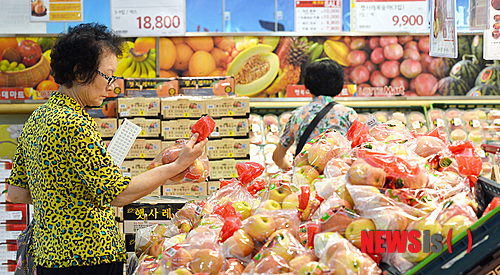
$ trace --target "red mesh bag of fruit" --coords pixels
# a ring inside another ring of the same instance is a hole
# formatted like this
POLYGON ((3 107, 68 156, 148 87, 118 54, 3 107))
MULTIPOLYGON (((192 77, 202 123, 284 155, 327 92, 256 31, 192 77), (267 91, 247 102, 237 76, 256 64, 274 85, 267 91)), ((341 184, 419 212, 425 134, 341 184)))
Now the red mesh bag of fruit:
MULTIPOLYGON (((191 182, 192 183, 197 183, 206 181, 209 174, 209 161, 206 153, 204 153, 199 157, 186 169, 168 180, 165 184, 175 184, 191 182)), ((183 147, 186 145, 187 141, 183 139, 175 140, 175 144, 167 147, 159 154, 155 158, 148 167, 148 170, 152 169, 156 167, 174 162, 178 157, 183 147)))
POLYGON ((207 115, 199 119, 191 129, 192 134, 199 133, 199 136, 197 142, 199 142, 203 140, 209 136, 213 131, 215 127, 215 122, 211 117, 207 115))

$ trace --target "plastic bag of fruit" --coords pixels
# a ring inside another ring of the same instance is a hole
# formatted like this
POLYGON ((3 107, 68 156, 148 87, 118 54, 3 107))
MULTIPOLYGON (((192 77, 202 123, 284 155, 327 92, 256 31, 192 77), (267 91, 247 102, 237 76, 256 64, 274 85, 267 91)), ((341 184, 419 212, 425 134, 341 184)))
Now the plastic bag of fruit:
POLYGON ((317 210, 312 216, 312 220, 318 220, 320 227, 320 232, 339 232, 340 234, 344 234, 347 227, 350 223, 360 218, 360 216, 353 210, 353 206, 350 202, 346 200, 341 198, 335 191, 330 197, 323 201, 317 210))
POLYGON ((338 233, 331 233, 327 235, 323 234, 316 234, 314 244, 316 254, 319 258, 319 263, 325 265, 332 274, 343 272, 342 274, 367 274, 369 275, 382 273, 376 262, 372 258, 355 247, 347 240, 338 233))
POLYGON ((135 236, 135 252, 137 257, 141 257, 153 244, 159 240, 167 237, 171 237, 180 233, 175 227, 170 225, 164 224, 153 224, 155 225, 148 226, 137 230, 135 236))
POLYGON ((214 230, 210 230, 210 228, 203 228, 203 229, 190 232, 188 236, 184 241, 169 248, 162 253, 161 258, 160 265, 162 269, 162 274, 169 274, 169 272, 179 272, 176 274, 183 274, 179 271, 183 271, 188 274, 203 273, 213 275, 218 274, 224 266, 226 261, 222 253, 220 243, 218 242, 219 234, 214 230))
POLYGON ((242 274, 251 275, 258 275, 284 274, 282 273, 294 274, 298 273, 303 266, 308 263, 316 260, 316 257, 312 251, 304 248, 291 232, 289 229, 280 229, 273 232, 269 237, 267 241, 256 255, 252 259, 248 264, 242 274))
POLYGON ((350 141, 339 132, 332 130, 327 130, 313 139, 305 145, 303 150, 294 160, 294 166, 302 166, 309 165, 313 167, 321 174, 322 174, 328 162, 333 158, 341 157, 341 156, 349 151, 351 146, 350 141))
MULTIPOLYGON (((188 168, 166 181, 165 184, 178 184, 188 182, 205 182, 209 174, 209 162, 206 153, 204 153, 194 161, 188 168)), ((167 164, 174 162, 178 157, 180 152, 187 142, 185 139, 179 139, 175 141, 175 144, 164 149, 156 156, 148 167, 148 169, 167 164)))
POLYGON ((232 202, 232 206, 242 215, 242 221, 248 217, 252 214, 259 203, 243 184, 239 181, 235 179, 232 180, 228 181, 220 180, 225 182, 221 185, 222 187, 211 195, 204 201, 202 206, 205 213, 212 213, 216 205, 223 205, 228 202, 232 202))
POLYGON ((284 229, 289 229, 291 234, 297 238, 299 229, 300 221, 296 214, 296 212, 292 210, 275 210, 271 211, 267 211, 256 214, 243 221, 241 228, 235 232, 232 236, 225 240, 222 245, 223 252, 226 258, 236 258, 245 263, 248 263, 252 258, 262 247, 262 246, 270 235, 277 230, 284 229))
POLYGON ((377 125, 370 130, 370 134, 375 140, 383 142, 394 141, 401 141, 408 140, 412 138, 411 134, 406 127, 401 121, 397 120, 390 120, 386 122, 377 125))
POLYGON ((377 230, 405 230, 410 221, 416 219, 416 217, 407 213, 402 207, 405 204, 399 204, 394 200, 381 193, 375 186, 355 185, 348 184, 346 186, 354 202, 354 209, 361 217, 370 219, 375 223, 377 230))

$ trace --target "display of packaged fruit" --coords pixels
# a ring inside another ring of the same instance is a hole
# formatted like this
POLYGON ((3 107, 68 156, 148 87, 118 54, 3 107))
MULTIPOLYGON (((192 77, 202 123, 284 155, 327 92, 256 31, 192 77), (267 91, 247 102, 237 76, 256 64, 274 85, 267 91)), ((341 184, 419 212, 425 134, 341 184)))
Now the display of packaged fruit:
POLYGON ((473 130, 468 133, 468 140, 472 141, 474 144, 478 145, 482 143, 486 140, 485 135, 482 129, 477 129, 479 130, 473 130))
POLYGON ((467 132, 463 129, 462 128, 458 128, 456 129, 450 130, 449 135, 450 142, 459 141, 466 141, 468 137, 468 136, 467 132))
POLYGON ((451 132, 458 129, 463 130, 466 128, 462 117, 462 111, 457 109, 447 109, 445 114, 446 118, 447 125, 446 128, 451 132))
POLYGON ((277 144, 279 141, 280 135, 278 117, 275 115, 270 114, 266 114, 263 118, 263 122, 264 130, 265 140, 267 144, 277 144))
POLYGON ((373 117, 374 115, 380 123, 384 123, 388 121, 389 120, 389 116, 387 112, 383 111, 377 111, 373 113, 373 117))
POLYGON ((408 121, 407 128, 411 131, 415 131, 418 133, 424 133, 428 132, 427 119, 426 121, 425 116, 422 112, 412 111, 408 116, 408 121))
MULTIPOLYGON (((481 127, 481 122, 479 112, 475 110, 471 110, 473 111, 465 111, 462 116, 463 120, 463 122, 467 130, 470 131, 476 129, 480 129, 481 127)), ((486 116, 484 112, 484 114, 484 119, 486 116)))
POLYGON ((484 121, 488 119, 488 114, 490 110, 489 108, 476 108, 472 111, 475 111, 477 113, 479 121, 484 121))
POLYGON ((408 123, 406 114, 402 112, 393 112, 392 114, 391 112, 389 119, 392 120, 397 120, 401 121, 404 125, 408 125, 406 124, 408 123))
POLYGON ((250 114, 249 117, 250 132, 249 133, 250 139, 250 143, 253 144, 259 145, 264 143, 264 138, 263 123, 262 116, 255 114, 250 114))
POLYGON ((430 126, 431 130, 435 128, 438 128, 441 134, 446 134, 447 132, 446 123, 446 119, 444 113, 441 109, 433 109, 428 112, 428 119, 430 126))

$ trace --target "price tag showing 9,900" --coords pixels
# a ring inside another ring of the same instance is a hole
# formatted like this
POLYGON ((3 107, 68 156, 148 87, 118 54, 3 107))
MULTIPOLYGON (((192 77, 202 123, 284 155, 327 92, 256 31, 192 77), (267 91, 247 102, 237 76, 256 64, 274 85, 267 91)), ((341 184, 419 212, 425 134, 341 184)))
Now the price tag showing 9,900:
POLYGON ((146 37, 161 36, 179 36, 184 35, 186 31, 185 14, 185 1, 179 0, 143 0, 139 1, 125 0, 111 0, 111 28, 117 33, 123 36, 133 37, 148 36, 146 37))
POLYGON ((353 0, 352 5, 352 25, 353 31, 394 32, 429 32, 428 17, 428 1, 424 0, 402 1, 394 0, 390 1, 384 0, 353 0))

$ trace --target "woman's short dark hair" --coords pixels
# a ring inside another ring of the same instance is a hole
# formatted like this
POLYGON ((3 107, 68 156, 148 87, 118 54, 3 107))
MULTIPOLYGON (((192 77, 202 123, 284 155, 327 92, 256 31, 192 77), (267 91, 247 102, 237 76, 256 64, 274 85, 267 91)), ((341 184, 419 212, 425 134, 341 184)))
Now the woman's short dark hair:
POLYGON ((322 60, 311 63, 305 70, 304 82, 305 86, 309 91, 312 94, 316 96, 322 95, 331 96, 335 96, 341 93, 344 85, 344 72, 343 67, 334 60, 326 59, 327 60, 322 60))
POLYGON ((91 83, 95 79, 102 55, 105 50, 109 51, 117 56, 121 56, 121 48, 123 45, 123 39, 109 30, 103 25, 95 23, 81 24, 69 29, 67 33, 63 34, 59 37, 52 50, 51 57, 51 62, 52 74, 56 83, 70 87, 73 85, 73 81, 77 80, 84 85, 91 83))

